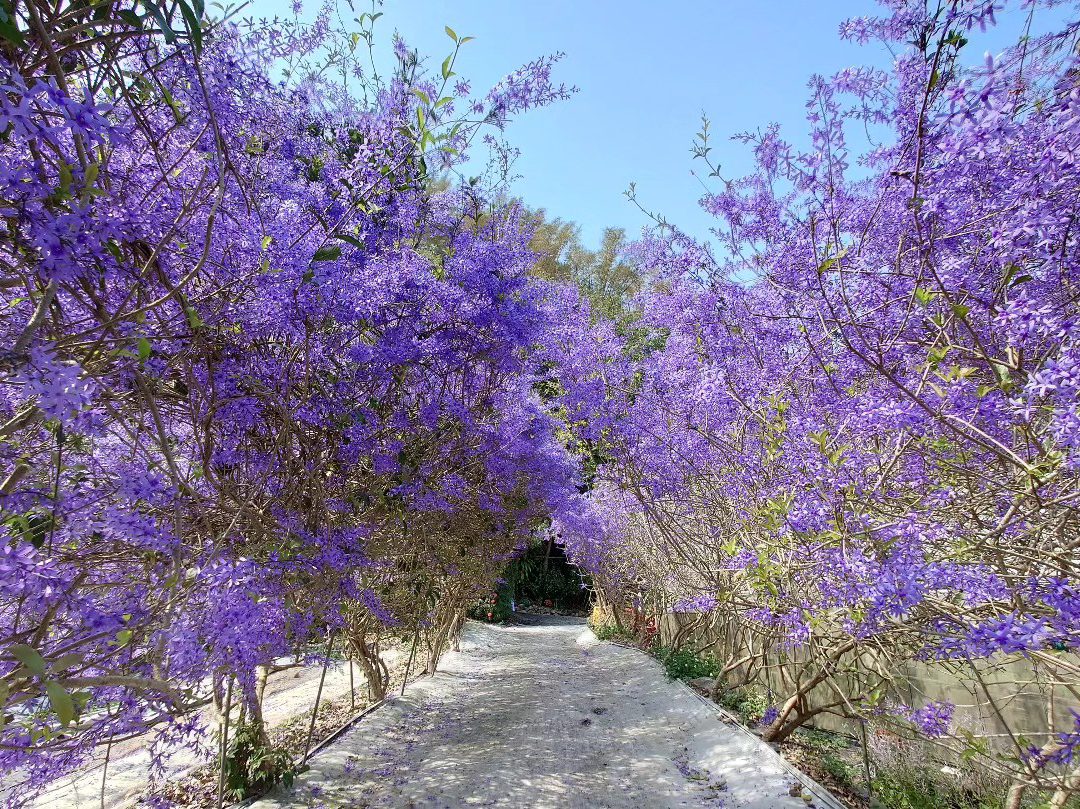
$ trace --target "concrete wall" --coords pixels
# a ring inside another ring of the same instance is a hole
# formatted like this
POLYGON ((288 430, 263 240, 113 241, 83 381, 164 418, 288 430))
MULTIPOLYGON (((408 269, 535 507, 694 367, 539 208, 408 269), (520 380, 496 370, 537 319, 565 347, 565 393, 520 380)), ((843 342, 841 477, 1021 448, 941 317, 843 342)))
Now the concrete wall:
MULTIPOLYGON (((931 701, 948 701, 955 704, 954 727, 962 727, 1002 748, 1012 745, 1010 734, 1027 736, 1028 743, 1041 743, 1052 729, 1057 732, 1073 729, 1073 720, 1070 709, 1080 712, 1080 702, 1060 683, 1054 684, 1052 673, 1038 669, 1028 658, 1016 656, 991 664, 980 664, 978 674, 987 688, 981 689, 972 668, 962 669, 963 664, 935 663, 905 663, 897 670, 887 667, 894 679, 887 691, 893 699, 917 708, 931 701)), ((756 672, 752 680, 762 688, 776 695, 778 700, 791 691, 783 682, 780 666, 785 665, 790 677, 798 677, 799 655, 782 655, 770 652, 770 662, 775 667, 766 672, 756 672)), ((699 628, 684 637, 683 644, 711 652, 723 663, 733 651, 730 636, 715 629, 699 628)), ((681 629, 690 625, 698 616, 690 613, 663 615, 660 627, 661 642, 669 646, 681 629)), ((821 729, 856 734, 857 726, 853 721, 832 715, 819 715, 810 724, 821 729)), ((813 707, 835 699, 835 692, 820 687, 810 694, 809 705, 813 707)), ((1077 664, 1080 660, 1074 653, 1058 653, 1077 664)), ((729 679, 737 682, 744 672, 736 671, 729 679)))

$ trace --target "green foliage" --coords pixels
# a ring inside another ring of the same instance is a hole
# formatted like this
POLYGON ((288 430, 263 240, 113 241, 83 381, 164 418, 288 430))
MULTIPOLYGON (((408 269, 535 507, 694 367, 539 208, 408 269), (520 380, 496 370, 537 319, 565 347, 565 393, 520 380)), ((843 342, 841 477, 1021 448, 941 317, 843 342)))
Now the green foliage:
POLYGON ((879 803, 889 809, 992 809, 1000 805, 1000 799, 987 796, 982 797, 954 789, 930 769, 903 768, 879 772, 873 779, 873 792, 879 803))
POLYGON ((842 758, 832 753, 827 753, 822 757, 821 764, 823 770, 834 778, 839 785, 846 787, 855 786, 856 780, 857 768, 842 758))
POLYGON ((820 753, 827 754, 850 748, 853 743, 850 738, 841 734, 806 727, 797 729, 795 741, 802 746, 820 753))
POLYGON ((230 741, 225 762, 225 778, 226 794, 234 800, 242 800, 250 797, 262 795, 278 783, 282 783, 287 787, 291 785, 296 773, 292 759, 285 750, 266 745, 254 723, 243 723, 238 726, 230 741))
POLYGON ((589 597, 588 590, 582 587, 586 575, 568 562, 562 549, 556 545, 549 546, 547 542, 538 542, 507 566, 503 574, 507 590, 518 602, 529 601, 540 604, 549 599, 556 608, 573 609, 585 607, 589 597))
POLYGON ((865 783, 861 747, 852 737, 839 733, 805 727, 796 730, 789 740, 791 744, 798 747, 807 761, 809 774, 819 778, 824 775, 829 775, 834 786, 861 794, 865 793, 865 783))
POLYGON ((600 641, 611 640, 634 644, 635 640, 631 634, 620 628, 616 622, 610 619, 610 613, 594 604, 588 619, 588 626, 600 641))
POLYGON ((613 623, 605 623, 594 625, 590 624, 592 630, 599 640, 603 641, 610 640, 621 640, 629 642, 633 640, 630 636, 613 623))
POLYGON ((542 568, 542 559, 531 549, 510 563, 502 576, 515 593, 520 593, 540 572, 542 568))
POLYGON ((721 691, 718 698, 718 703, 726 709, 737 715, 744 724, 753 725, 761 718, 770 705, 767 698, 754 684, 737 688, 726 688, 721 691))
POLYGON ((480 621, 502 623, 510 619, 513 614, 511 606, 512 592, 508 586, 500 586, 497 591, 493 592, 477 603, 468 611, 469 617, 480 621))
POLYGON ((703 677, 717 677, 720 672, 720 666, 713 656, 709 655, 701 656, 688 649, 676 649, 657 645, 650 651, 663 666, 668 677, 672 679, 687 680, 703 677))
POLYGON ((642 279, 633 265, 622 260, 626 245, 626 235, 624 230, 616 228, 605 228, 599 251, 590 251, 581 244, 579 226, 559 219, 548 219, 545 210, 530 212, 530 224, 535 228, 530 245, 539 257, 533 270, 534 274, 547 280, 574 284, 589 301, 594 318, 612 321, 619 327, 627 329, 639 316, 629 306, 630 299, 641 287, 642 279))
POLYGON ((555 606, 565 608, 578 606, 582 603, 584 598, 581 587, 581 580, 573 571, 561 566, 552 566, 546 571, 541 570, 533 582, 533 587, 537 600, 542 600, 550 599, 555 606))

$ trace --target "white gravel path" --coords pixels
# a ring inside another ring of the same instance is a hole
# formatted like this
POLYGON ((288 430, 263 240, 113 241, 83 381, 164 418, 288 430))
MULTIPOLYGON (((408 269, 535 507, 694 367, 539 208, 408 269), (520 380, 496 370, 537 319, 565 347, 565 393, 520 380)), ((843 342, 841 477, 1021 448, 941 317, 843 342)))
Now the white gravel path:
POLYGON ((688 690, 667 680, 658 664, 637 651, 598 641, 580 620, 529 626, 505 627, 467 623, 459 653, 447 653, 436 676, 415 681, 402 696, 376 710, 312 758, 310 770, 298 778, 291 790, 282 790, 253 805, 259 809, 286 807, 570 807, 577 809, 661 807, 806 808, 803 798, 788 794, 794 780, 767 746, 724 722, 688 690))

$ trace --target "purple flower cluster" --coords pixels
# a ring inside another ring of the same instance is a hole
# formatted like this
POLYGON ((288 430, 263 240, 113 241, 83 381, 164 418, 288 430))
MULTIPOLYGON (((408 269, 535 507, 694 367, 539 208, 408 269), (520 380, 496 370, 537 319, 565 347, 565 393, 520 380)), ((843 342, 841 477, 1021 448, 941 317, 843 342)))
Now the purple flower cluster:
MULTIPOLYGON (((1071 560, 1080 516, 1074 494, 1080 469, 1080 361, 1076 338, 1080 235, 1072 226, 1080 183, 1080 87, 1072 45, 1080 25, 1072 13, 1050 33, 1029 37, 1015 30, 1017 45, 988 60, 971 60, 978 38, 1007 3, 944 4, 936 12, 921 2, 887 2, 883 17, 851 19, 840 26, 843 38, 863 44, 884 40, 895 55, 890 71, 858 66, 810 81, 806 139, 786 139, 775 126, 735 136, 750 150, 755 171, 740 179, 712 163, 707 122, 693 151, 719 181, 700 203, 715 219, 713 245, 703 245, 667 222, 634 246, 631 256, 646 282, 635 300, 644 337, 605 366, 606 396, 586 420, 601 423, 603 463, 583 505, 558 528, 574 559, 596 573, 596 586, 612 604, 670 604, 711 613, 711 625, 730 633, 736 653, 770 666, 774 652, 824 674, 814 696, 870 712, 890 683, 874 662, 964 661, 963 671, 1006 656, 1039 658, 1031 676, 1047 685, 1076 677, 1065 655, 1080 646, 1080 616, 1071 560), (686 593, 724 594, 718 603, 686 593)), ((952 705, 936 703, 898 717, 905 727, 934 738, 952 735, 952 705)), ((785 717, 779 739, 807 717, 798 706, 785 717)), ((1053 3, 1023 3, 1036 18, 1053 3)))
MULTIPOLYGON (((518 113, 569 95, 551 75, 559 56, 535 60, 480 97, 481 121, 466 115, 472 86, 447 63, 439 75, 398 38, 392 76, 368 75, 355 56, 342 56, 341 70, 358 81, 348 90, 324 72, 327 52, 354 53, 328 6, 313 21, 249 20, 213 25, 175 13, 168 37, 131 1, 101 20, 89 10, 40 8, 46 33, 25 37, 0 64, 0 198, 4 351, 0 357, 0 499, 6 536, 0 544, 0 684, 9 721, 0 726, 0 767, 16 804, 114 737, 181 727, 176 718, 230 689, 257 722, 260 672, 279 658, 320 656, 329 645, 374 659, 385 636, 421 631, 439 645, 452 617, 493 584, 504 561, 553 515, 581 511, 582 473, 561 417, 604 392, 594 379, 595 360, 615 349, 611 329, 596 323, 577 289, 535 280, 527 214, 477 182, 442 188, 432 177, 465 161, 464 148, 518 113), (60 64, 44 54, 76 28, 95 35, 65 47, 60 64), (542 400, 536 384, 565 376, 564 393, 542 400)), ((22 3, 10 23, 18 34, 32 24, 22 3)))
POLYGON ((951 702, 933 702, 911 713, 911 720, 920 733, 929 738, 940 738, 949 732, 955 707, 951 702))
POLYGON ((708 613, 715 609, 718 603, 717 599, 714 595, 708 594, 697 594, 697 595, 685 598, 676 603, 672 608, 672 611, 678 613, 683 612, 704 613, 708 613))
MULTIPOLYGON (((5 222, 0 414, 0 499, 7 538, 0 546, 0 680, 13 720, 0 728, 0 767, 27 797, 112 737, 144 732, 233 687, 255 716, 260 670, 277 658, 340 641, 370 661, 389 629, 442 645, 463 605, 491 589, 505 562, 546 529, 613 604, 706 612, 760 655, 804 655, 826 689, 852 689, 844 705, 871 704, 884 682, 872 659, 977 661, 1003 655, 1038 655, 1042 671, 1080 644, 1080 598, 1072 574, 1080 448, 1078 323, 1080 82, 1071 51, 1080 24, 1069 22, 970 69, 966 42, 995 21, 996 3, 948 4, 935 14, 923 2, 889 1, 886 16, 847 21, 840 35, 860 44, 883 39, 898 53, 890 72, 857 67, 811 80, 804 148, 773 127, 736 136, 752 152, 753 173, 721 182, 701 203, 716 220, 714 248, 668 225, 646 234, 626 255, 641 279, 632 324, 605 321, 577 288, 534 278, 531 216, 479 182, 443 187, 432 176, 463 164, 467 147, 489 143, 496 173, 514 158, 501 133, 513 115, 572 93, 551 77, 560 55, 534 60, 478 98, 453 69, 462 37, 438 74, 398 38, 392 76, 370 76, 353 56, 340 55, 345 84, 325 72, 326 54, 353 54, 327 6, 312 23, 254 20, 211 26, 176 17, 177 35, 132 26, 146 18, 132 1, 102 22, 91 8, 45 9, 45 37, 65 42, 59 64, 38 30, 0 64, 0 209, 5 222), (70 41, 81 25, 96 38, 70 41)), ((899 717, 930 738, 949 734, 953 706, 937 702, 899 717)), ((30 31, 27 4, 16 4, 13 31, 30 31)), ((1048 756, 1072 756, 1071 731, 1048 756)), ((707 126, 694 153, 709 162, 707 126)))
POLYGON ((1073 720, 1073 729, 1056 734, 1041 748, 1033 746, 1026 751, 1025 759, 1032 766, 1040 769, 1049 765, 1054 764, 1063 766, 1072 764, 1080 747, 1080 713, 1074 710, 1070 712, 1073 720))

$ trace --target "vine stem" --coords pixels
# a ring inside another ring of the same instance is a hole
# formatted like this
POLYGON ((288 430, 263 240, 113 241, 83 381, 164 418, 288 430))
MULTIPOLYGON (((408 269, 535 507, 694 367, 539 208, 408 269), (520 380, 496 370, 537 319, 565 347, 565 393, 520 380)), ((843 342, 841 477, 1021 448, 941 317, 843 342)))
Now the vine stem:
POLYGON ((862 755, 867 794, 867 805, 872 807, 873 801, 873 791, 871 773, 871 768, 868 744, 867 724, 865 719, 860 719, 860 725, 862 744, 862 755))
POLYGON ((101 809, 105 809, 107 775, 108 767, 115 733, 110 734, 109 740, 106 746, 102 775, 100 791, 100 803, 101 809))
POLYGON ((414 636, 409 658, 406 664, 400 693, 403 695, 407 684, 410 670, 416 653, 420 632, 419 626, 417 626, 414 636))
POLYGON ((231 675, 228 680, 224 710, 223 728, 220 748, 217 805, 218 809, 222 809, 224 805, 225 775, 226 758, 233 688, 233 679, 231 675))
POLYGON ((354 713, 356 709, 355 698, 354 675, 354 667, 352 658, 350 654, 349 661, 349 672, 350 694, 350 710, 354 713))
POLYGON ((317 719, 317 715, 326 676, 330 661, 330 657, 332 650, 335 637, 335 632, 331 631, 328 637, 325 657, 310 721, 304 747, 304 754, 301 763, 306 763, 310 754, 311 744, 317 719))

